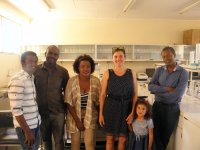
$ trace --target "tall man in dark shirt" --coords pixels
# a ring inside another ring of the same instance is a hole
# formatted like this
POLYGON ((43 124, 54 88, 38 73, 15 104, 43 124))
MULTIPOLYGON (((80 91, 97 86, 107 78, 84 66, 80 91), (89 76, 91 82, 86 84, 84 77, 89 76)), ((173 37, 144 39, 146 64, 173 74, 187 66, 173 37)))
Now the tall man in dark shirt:
POLYGON ((52 45, 47 48, 47 49, 45 53, 46 59, 46 61, 38 66, 35 73, 35 82, 37 94, 37 101, 39 109, 39 113, 40 113, 42 119, 41 128, 42 138, 44 145, 45 150, 52 150, 52 133, 55 143, 55 149, 58 150, 63 150, 64 148, 63 136, 64 134, 64 127, 65 113, 66 109, 64 103, 64 93, 67 82, 69 78, 69 75, 67 70, 56 63, 58 58, 59 58, 59 50, 56 46, 52 45))
POLYGON ((148 87, 151 92, 155 94, 155 101, 152 109, 154 125, 154 141, 156 146, 156 150, 165 150, 168 144, 169 140, 170 137, 177 123, 179 116, 180 113, 179 104, 180 103, 188 82, 188 72, 183 68, 176 63, 176 58, 175 60, 176 55, 174 49, 171 47, 165 47, 162 51, 161 53, 165 66, 164 66, 157 68, 148 87))

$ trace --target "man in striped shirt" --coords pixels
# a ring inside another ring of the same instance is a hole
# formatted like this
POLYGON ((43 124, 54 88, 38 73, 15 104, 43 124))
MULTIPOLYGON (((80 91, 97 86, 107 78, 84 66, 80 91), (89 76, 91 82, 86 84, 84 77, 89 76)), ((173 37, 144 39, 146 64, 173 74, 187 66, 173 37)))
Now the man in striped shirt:
POLYGON ((8 86, 9 90, 8 91, 8 96, 10 100, 10 105, 13 116, 13 121, 16 132, 18 136, 18 138, 23 150, 36 150, 39 148, 40 140, 40 135, 39 126, 41 122, 41 119, 38 111, 38 107, 35 98, 36 100, 36 95, 34 82, 34 78, 33 74, 38 61, 37 54, 31 51, 26 51, 28 52, 24 52, 21 56, 21 59, 22 71, 13 76, 8 86))

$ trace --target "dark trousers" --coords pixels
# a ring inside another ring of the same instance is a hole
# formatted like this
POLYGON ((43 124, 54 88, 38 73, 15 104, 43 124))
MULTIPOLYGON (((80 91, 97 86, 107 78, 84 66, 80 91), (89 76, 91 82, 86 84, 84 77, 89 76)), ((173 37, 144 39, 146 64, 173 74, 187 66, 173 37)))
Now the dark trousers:
POLYGON ((158 102, 155 101, 153 105, 152 111, 154 126, 154 142, 156 149, 157 150, 165 150, 167 146, 171 135, 177 124, 178 119, 180 114, 179 104, 165 104, 158 102))
POLYGON ((45 150, 52 150, 52 134, 55 142, 55 150, 64 150, 64 139, 63 141, 64 135, 64 121, 65 115, 64 113, 61 113, 57 114, 49 114, 49 116, 42 116, 41 128, 42 138, 43 143, 44 147, 45 150))

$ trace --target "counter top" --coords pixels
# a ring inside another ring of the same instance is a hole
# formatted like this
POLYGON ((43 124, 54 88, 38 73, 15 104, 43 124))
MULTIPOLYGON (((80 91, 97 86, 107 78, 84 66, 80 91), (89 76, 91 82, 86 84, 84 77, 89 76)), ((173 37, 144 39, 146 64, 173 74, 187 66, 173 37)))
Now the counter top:
POLYGON ((148 89, 148 83, 146 82, 140 82, 142 81, 138 82, 138 97, 141 96, 147 96, 148 98, 147 99, 150 105, 153 105, 154 99, 154 95, 149 92, 148 89))
POLYGON ((181 103, 180 104, 180 108, 182 113, 200 113, 200 99, 195 98, 191 96, 185 95, 182 99, 181 103))

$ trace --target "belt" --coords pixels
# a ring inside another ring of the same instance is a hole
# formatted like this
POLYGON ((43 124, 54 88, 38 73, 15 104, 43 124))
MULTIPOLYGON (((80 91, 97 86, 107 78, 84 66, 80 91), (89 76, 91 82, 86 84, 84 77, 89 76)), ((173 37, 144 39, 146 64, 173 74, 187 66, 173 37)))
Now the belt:
POLYGON ((179 104, 177 103, 166 103, 158 101, 156 101, 157 103, 167 106, 175 106, 179 104))
POLYGON ((107 94, 106 97, 109 98, 110 98, 117 101, 130 100, 132 99, 131 96, 126 97, 128 96, 118 96, 110 94, 107 94))

